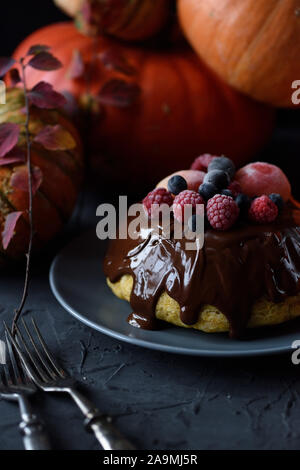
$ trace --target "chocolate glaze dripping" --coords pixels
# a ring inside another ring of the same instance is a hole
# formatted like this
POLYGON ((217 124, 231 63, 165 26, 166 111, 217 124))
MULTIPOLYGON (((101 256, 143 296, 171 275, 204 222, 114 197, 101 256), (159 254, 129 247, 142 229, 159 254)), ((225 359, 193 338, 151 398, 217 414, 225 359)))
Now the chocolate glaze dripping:
POLYGON ((128 239, 120 239, 111 241, 104 263, 104 272, 111 282, 116 282, 125 274, 129 274, 135 279, 130 301, 134 313, 128 318, 130 323, 143 328, 153 328, 155 321, 155 306, 163 290, 179 303, 181 311, 180 316, 183 323, 191 325, 197 321, 200 308, 206 304, 216 306, 229 320, 231 337, 241 337, 247 325, 253 303, 263 295, 269 300, 275 302, 283 301, 287 296, 296 295, 300 290, 300 242, 299 211, 294 211, 287 206, 280 217, 273 224, 261 225, 240 225, 227 232, 220 232, 213 230, 206 231, 203 249, 186 251, 185 247, 186 239, 176 240, 171 237, 166 239, 160 234, 150 229, 136 240, 128 239))

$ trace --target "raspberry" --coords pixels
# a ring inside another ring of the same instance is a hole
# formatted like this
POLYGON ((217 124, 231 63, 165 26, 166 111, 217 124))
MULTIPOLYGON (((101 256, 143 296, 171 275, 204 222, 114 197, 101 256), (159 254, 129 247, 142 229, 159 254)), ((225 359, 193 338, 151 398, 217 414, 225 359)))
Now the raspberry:
POLYGON ((168 191, 164 188, 156 188, 147 195, 143 200, 143 204, 145 212, 147 213, 149 217, 155 217, 158 215, 159 211, 159 206, 162 204, 166 204, 170 207, 173 203, 173 198, 170 192, 168 191), (157 206, 153 207, 154 203, 157 206))
POLYGON ((235 197, 239 194, 242 193, 242 189, 241 186, 238 181, 234 180, 229 184, 228 189, 229 190, 231 191, 234 197, 235 197))
POLYGON ((176 196, 173 202, 173 207, 174 217, 180 222, 182 222, 184 217, 184 206, 186 205, 190 205, 195 209, 195 213, 200 213, 200 209, 198 211, 196 205, 204 204, 204 200, 199 194, 194 191, 190 190, 185 190, 180 193, 180 194, 176 196))
POLYGON ((197 157, 192 164, 190 168, 193 170, 197 170, 207 172, 208 165, 212 162, 211 161, 219 157, 209 154, 204 154, 197 157))
POLYGON ((278 209, 275 203, 267 196, 263 195, 255 199, 252 203, 249 210, 249 218, 253 221, 259 223, 268 223, 273 222, 276 218, 278 214, 278 209))
POLYGON ((238 217, 239 213, 239 208, 231 196, 217 194, 207 202, 207 217, 209 222, 212 227, 218 230, 227 230, 234 224, 238 217))

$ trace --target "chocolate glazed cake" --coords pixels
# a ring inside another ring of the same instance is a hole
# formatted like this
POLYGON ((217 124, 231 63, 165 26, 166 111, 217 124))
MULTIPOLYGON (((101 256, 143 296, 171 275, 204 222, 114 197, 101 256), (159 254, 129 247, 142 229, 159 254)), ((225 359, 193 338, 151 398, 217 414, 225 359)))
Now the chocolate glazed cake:
POLYGON ((287 204, 279 217, 272 223, 260 225, 252 225, 248 223, 240 223, 224 233, 211 229, 206 231, 203 249, 185 251, 186 239, 178 240, 164 238, 156 232, 150 230, 137 240, 127 239, 119 239, 111 241, 107 255, 104 261, 104 271, 111 284, 117 283, 125 274, 133 277, 133 285, 130 297, 130 302, 133 312, 128 321, 143 328, 156 328, 156 304, 164 291, 180 305, 180 318, 184 325, 192 325, 197 322, 201 308, 206 305, 214 306, 228 319, 231 337, 242 337, 249 321, 253 305, 260 297, 277 304, 285 301, 288 297, 297 295, 300 291, 300 212, 287 204))

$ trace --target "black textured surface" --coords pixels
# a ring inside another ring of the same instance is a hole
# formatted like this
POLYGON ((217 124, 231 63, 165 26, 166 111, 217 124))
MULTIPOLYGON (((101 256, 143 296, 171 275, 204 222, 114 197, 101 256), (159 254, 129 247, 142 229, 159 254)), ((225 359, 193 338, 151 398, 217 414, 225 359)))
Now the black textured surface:
MULTIPOLYGON (((151 351, 121 343, 88 328, 78 322, 60 307, 51 293, 48 282, 48 270, 52 255, 43 258, 43 264, 35 264, 25 318, 34 315, 38 320, 44 335, 64 366, 81 381, 86 391, 103 411, 114 417, 116 425, 141 449, 298 449, 300 440, 300 366, 292 365, 290 355, 238 360, 212 359, 186 357, 151 351)), ((57 449, 99 449, 95 439, 84 431, 82 416, 67 397, 39 394, 34 403, 45 421, 50 432, 53 447, 57 449)), ((23 280, 23 272, 3 272, 0 277, 0 319, 9 321, 20 296, 23 280)), ((0 401, 0 449, 22 449, 22 442, 17 429, 19 415, 15 405, 0 401)), ((66 234, 60 242, 60 246, 81 229, 94 222, 93 217, 98 199, 90 196, 81 199, 81 203, 66 234)), ((60 247, 55 245, 52 249, 53 254, 60 247)), ((4 330, 0 323, 0 339, 4 330)))

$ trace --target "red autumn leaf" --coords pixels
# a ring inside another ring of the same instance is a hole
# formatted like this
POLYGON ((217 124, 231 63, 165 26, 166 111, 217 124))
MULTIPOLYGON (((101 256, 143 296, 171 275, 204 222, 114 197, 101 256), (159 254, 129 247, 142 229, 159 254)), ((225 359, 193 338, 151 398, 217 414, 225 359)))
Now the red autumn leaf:
POLYGON ((62 63, 55 57, 49 52, 41 52, 37 54, 28 62, 28 65, 36 69, 44 71, 54 71, 62 67, 62 63))
MULTIPOLYGON (((16 169, 13 173, 10 180, 11 186, 16 189, 28 192, 29 190, 29 184, 28 171, 27 166, 23 165, 16 169)), ((39 188, 42 182, 43 177, 42 172, 39 167, 33 167, 31 172, 32 176, 32 194, 34 195, 39 188)))
POLYGON ((12 68, 9 73, 10 74, 11 86, 13 87, 20 83, 21 79, 18 69, 12 68))
POLYGON ((32 55, 36 55, 41 53, 42 52, 48 52, 51 48, 49 46, 43 45, 37 44, 39 45, 35 45, 31 46, 27 53, 27 56, 32 55))
POLYGON ((7 215, 5 221, 4 229, 2 233, 2 243, 4 250, 6 250, 15 233, 16 224, 23 212, 19 211, 15 211, 17 212, 12 212, 7 215))
POLYGON ((100 103, 117 107, 127 107, 131 105, 135 102, 137 98, 140 93, 140 89, 138 85, 134 83, 129 83, 122 80, 116 79, 112 79, 104 84, 98 96, 100 103))
POLYGON ((99 54, 99 57, 104 66, 109 70, 117 71, 129 76, 134 74, 136 72, 134 67, 128 63, 124 56, 122 56, 115 48, 111 48, 99 54))
POLYGON ((68 71, 68 77, 72 79, 75 79, 80 78, 84 75, 85 67, 82 56, 79 50, 74 50, 73 53, 72 61, 70 67, 68 71))
POLYGON ((18 147, 14 147, 8 154, 6 154, 4 158, 0 158, 0 166, 3 166, 16 163, 21 163, 25 161, 26 159, 26 155, 25 151, 18 147))
POLYGON ((48 125, 40 131, 38 135, 34 139, 34 141, 39 143, 45 147, 46 149, 55 151, 58 150, 68 150, 72 149, 76 146, 76 142, 70 133, 60 125, 56 125, 54 126, 48 125))
POLYGON ((17 143, 19 138, 20 130, 19 125, 18 125, 14 123, 2 123, 4 124, 0 124, 0 158, 4 157, 6 155, 15 147, 17 143))
POLYGON ((9 57, 0 57, 0 77, 3 77, 14 65, 16 61, 13 58, 9 57))
POLYGON ((64 96, 54 90, 51 84, 42 81, 37 84, 32 90, 28 92, 28 98, 31 103, 36 106, 40 108, 47 109, 52 109, 65 106, 66 100, 64 96))

